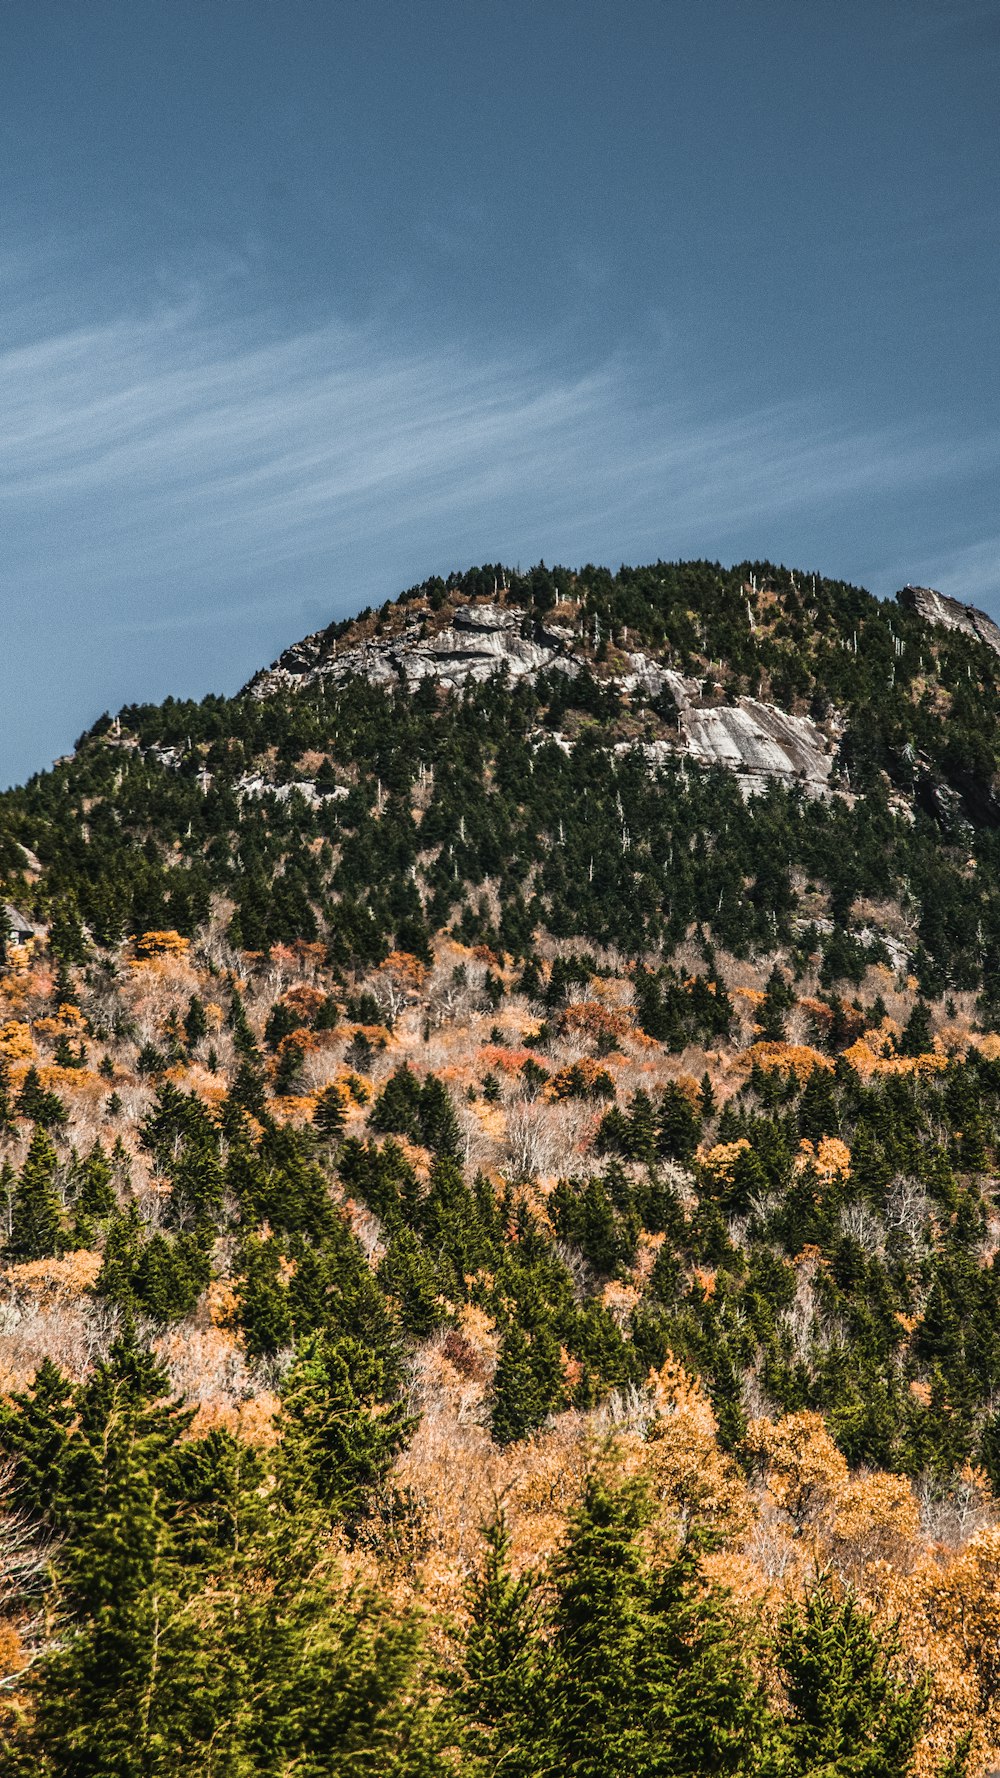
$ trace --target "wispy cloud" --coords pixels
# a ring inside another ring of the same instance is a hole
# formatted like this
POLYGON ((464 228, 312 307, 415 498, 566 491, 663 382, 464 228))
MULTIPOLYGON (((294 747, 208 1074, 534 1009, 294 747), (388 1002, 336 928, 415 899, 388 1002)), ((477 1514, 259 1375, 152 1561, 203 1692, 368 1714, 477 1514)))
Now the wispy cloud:
POLYGON ((645 396, 634 366, 621 362, 573 373, 495 352, 411 346, 386 328, 328 324, 289 336, 270 338, 192 303, 47 334, 0 354, 0 508, 22 588, 37 587, 55 575, 67 589, 74 583, 121 619, 116 590, 127 584, 136 607, 146 581, 159 585, 166 569, 178 579, 174 610, 152 613, 152 622, 176 621, 196 585, 199 601, 215 576, 250 563, 271 577, 323 559, 333 570, 343 553, 393 537, 412 539, 414 570, 454 534, 552 539, 588 553, 604 538, 718 543, 752 518, 757 525, 813 506, 893 494, 961 473, 968 454, 947 443, 820 419, 802 403, 734 413, 717 394, 711 412, 685 394, 645 396))
POLYGON ((997 596, 1000 589, 1000 534, 992 534, 969 543, 955 544, 954 548, 933 550, 916 559, 910 572, 914 583, 927 584, 970 603, 988 606, 997 617, 997 596))
MULTIPOLYGON (((430 573, 481 559, 599 561, 699 554, 728 559, 763 553, 864 578, 874 553, 859 537, 885 536, 947 487, 997 464, 998 438, 957 441, 941 432, 880 428, 809 400, 752 407, 678 372, 627 360, 567 369, 559 353, 514 356, 480 342, 448 348, 386 323, 352 327, 339 320, 285 332, 234 308, 231 285, 210 282, 158 307, 59 326, 51 293, 33 305, 23 264, 0 265, 0 338, 17 341, 0 350, 0 585, 7 646, 0 654, 1 778, 45 757, 102 708, 128 697, 231 688, 295 635, 430 573)), ((966 570, 984 600, 992 543, 968 548, 964 559, 935 557, 947 591, 966 570)), ((904 565, 935 555, 925 535, 904 565)))

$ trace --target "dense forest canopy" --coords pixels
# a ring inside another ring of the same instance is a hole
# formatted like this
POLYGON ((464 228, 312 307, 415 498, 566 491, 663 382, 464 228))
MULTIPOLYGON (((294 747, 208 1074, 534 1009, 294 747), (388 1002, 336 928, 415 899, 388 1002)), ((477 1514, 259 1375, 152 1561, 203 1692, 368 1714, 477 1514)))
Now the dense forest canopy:
POLYGON ((996 718, 1000 658, 986 641, 839 582, 769 564, 660 563, 633 570, 486 567, 432 582, 309 639, 238 697, 129 707, 96 723, 65 761, 0 798, 0 889, 33 937, 8 925, 0 986, 0 1693, 2 1774, 484 1774, 982 1773, 1000 1745, 1000 1505, 1000 740, 996 718), (519 641, 557 635, 572 664, 444 684, 339 671, 345 652, 441 633, 471 601, 499 609, 519 641), (830 756, 829 781, 753 784, 687 753, 670 674, 679 675, 701 711, 772 706, 807 724, 830 756))

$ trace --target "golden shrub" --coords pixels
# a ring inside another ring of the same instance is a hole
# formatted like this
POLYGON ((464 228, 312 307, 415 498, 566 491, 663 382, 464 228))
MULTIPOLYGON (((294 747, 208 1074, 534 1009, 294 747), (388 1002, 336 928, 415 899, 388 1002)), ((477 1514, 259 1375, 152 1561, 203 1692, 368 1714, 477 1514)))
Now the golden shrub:
POLYGON ((809 1410, 788 1415, 776 1422, 764 1419, 752 1419, 747 1430, 747 1446, 760 1463, 768 1492, 799 1528, 814 1520, 841 1495, 849 1476, 846 1461, 827 1431, 821 1415, 809 1410))
POLYGON ((734 1168, 741 1154, 748 1151, 751 1145, 747 1137, 741 1137, 730 1143, 718 1144, 707 1150, 700 1146, 696 1152, 696 1158, 702 1167, 720 1181, 731 1182, 734 1168))
POLYGON ((7 1061, 28 1060, 34 1056, 35 1048, 30 1026, 25 1022, 7 1019, 0 1027, 0 1053, 7 1061))
POLYGON ((736 1066, 748 1069, 755 1065, 766 1071, 776 1070, 785 1073, 794 1073, 799 1080, 805 1080, 816 1068, 832 1072, 834 1065, 829 1058, 807 1045, 799 1045, 782 1042, 760 1041, 751 1045, 736 1058, 736 1066))
POLYGON ((811 1165, 821 1182, 829 1184, 839 1180, 846 1180, 851 1174, 851 1151, 839 1137, 822 1137, 816 1146, 808 1139, 801 1140, 796 1156, 796 1166, 799 1171, 811 1165))
POLYGON ((165 957, 184 958, 190 949, 190 940, 179 934, 175 929, 147 931, 135 940, 134 946, 136 957, 142 960, 165 957))

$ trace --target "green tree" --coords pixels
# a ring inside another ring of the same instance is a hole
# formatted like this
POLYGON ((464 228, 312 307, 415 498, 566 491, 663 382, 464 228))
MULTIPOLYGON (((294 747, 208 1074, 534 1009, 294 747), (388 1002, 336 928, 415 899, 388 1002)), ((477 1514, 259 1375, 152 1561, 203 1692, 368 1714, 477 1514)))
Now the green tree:
POLYGON ((290 1488, 304 1488, 333 1518, 353 1522, 363 1515, 373 1491, 384 1478, 414 1425, 396 1396, 383 1357, 357 1338, 320 1333, 303 1338, 281 1389, 284 1429, 283 1464, 290 1488))
POLYGON ((54 1645, 26 1677, 30 1706, 0 1753, 4 1778, 284 1778, 294 1770, 315 1778, 432 1778, 450 1768, 448 1718, 433 1701, 417 1622, 395 1617, 371 1591, 346 1587, 338 1574, 328 1518, 301 1489, 285 1490, 287 1455, 279 1446, 269 1471, 263 1456, 219 1431, 202 1440, 183 1439, 191 1417, 165 1395, 166 1379, 150 1356, 126 1338, 83 1386, 71 1389, 56 1371, 38 1373, 34 1390, 0 1414, 0 1445, 13 1459, 19 1498, 59 1534, 51 1607, 59 1627, 54 1645))
POLYGON ((21 1170, 13 1202, 11 1238, 8 1247, 8 1254, 15 1259, 30 1260, 44 1258, 59 1253, 64 1243, 62 1208, 54 1182, 58 1156, 43 1126, 36 1125, 24 1164, 21 1170))
POLYGON ((60 1096, 44 1088, 36 1067, 32 1065, 27 1072, 18 1096, 16 1109, 19 1116, 33 1120, 38 1127, 49 1128, 62 1126, 67 1120, 66 1108, 60 1096))
POLYGON ((568 1772, 590 1778, 704 1778, 704 1774, 763 1772, 773 1740, 772 1725, 723 1597, 703 1585, 697 1550, 691 1541, 673 1556, 653 1561, 643 1548, 642 1534, 651 1510, 643 1490, 635 1484, 614 1487, 597 1472, 589 1477, 563 1546, 541 1576, 512 1577, 506 1536, 501 1524, 489 1536, 484 1571, 472 1590, 463 1687, 458 1695, 470 1738, 488 1772, 533 1775, 568 1772))
POLYGON ((323 1136, 332 1139, 340 1135, 346 1122, 346 1112, 343 1096, 335 1083, 331 1083, 318 1096, 313 1116, 313 1123, 323 1136))
POLYGON ((811 1587, 803 1608, 791 1607, 781 1624, 776 1652, 787 1692, 789 1715, 784 1729, 781 1771, 790 1778, 813 1778, 821 1774, 839 1778, 908 1778, 926 1711, 928 1691, 927 1683, 907 1684, 897 1670, 898 1642, 876 1627, 850 1594, 838 1599, 829 1577, 822 1577, 811 1587))
POLYGON ((184 1031, 188 1046, 193 1049, 208 1033, 208 1022, 204 1006, 198 995, 191 995, 184 1020, 184 1031))
POLYGON ((541 1426, 548 1414, 563 1403, 564 1397, 558 1344, 548 1330, 536 1329, 530 1335, 514 1320, 503 1335, 494 1379, 491 1430, 494 1440, 502 1446, 527 1437, 541 1426))

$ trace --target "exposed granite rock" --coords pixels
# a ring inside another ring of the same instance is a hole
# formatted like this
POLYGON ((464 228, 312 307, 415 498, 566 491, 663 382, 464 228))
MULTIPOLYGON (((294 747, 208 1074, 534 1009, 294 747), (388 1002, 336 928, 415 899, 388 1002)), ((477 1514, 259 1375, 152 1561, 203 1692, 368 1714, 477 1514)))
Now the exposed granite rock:
POLYGON ((366 640, 338 648, 322 631, 287 650, 272 667, 255 676, 246 689, 254 697, 261 698, 327 678, 337 683, 355 674, 379 685, 405 681, 412 686, 429 677, 452 689, 470 680, 480 683, 504 668, 515 681, 557 664, 573 672, 576 666, 561 659, 566 646, 560 637, 539 631, 536 637, 523 637, 524 613, 495 604, 469 604, 453 612, 449 626, 435 631, 419 617, 409 617, 401 633, 382 639, 366 640))
MULTIPOLYGON (((530 623, 520 609, 489 602, 464 604, 449 612, 442 627, 435 629, 424 614, 411 614, 394 634, 337 643, 322 631, 287 650, 273 666, 257 675, 245 689, 257 699, 327 679, 339 682, 356 675, 379 685, 416 684, 429 679, 452 691, 469 681, 481 682, 504 670, 512 680, 532 679, 545 670, 575 675, 581 671, 578 634, 565 623, 530 623)), ((642 745, 651 766, 680 755, 706 766, 718 765, 736 772, 745 796, 764 791, 774 781, 800 787, 810 796, 828 796, 835 753, 830 739, 814 722, 748 697, 723 706, 704 701, 699 683, 657 663, 642 652, 617 654, 618 670, 601 676, 635 704, 649 703, 667 691, 677 711, 676 737, 642 745)), ((550 735, 566 748, 572 744, 550 735)))
POLYGON ((896 594, 898 602, 914 610, 928 622, 937 626, 961 632, 985 643, 1000 655, 1000 628, 987 614, 972 606, 932 589, 907 585, 896 594))
POLYGON ((741 699, 733 706, 690 708, 681 712, 681 727, 687 742, 686 751, 700 763, 723 765, 739 774, 745 795, 763 791, 776 779, 792 785, 797 783, 812 796, 827 795, 834 757, 827 736, 807 718, 792 715, 754 699, 741 699))

